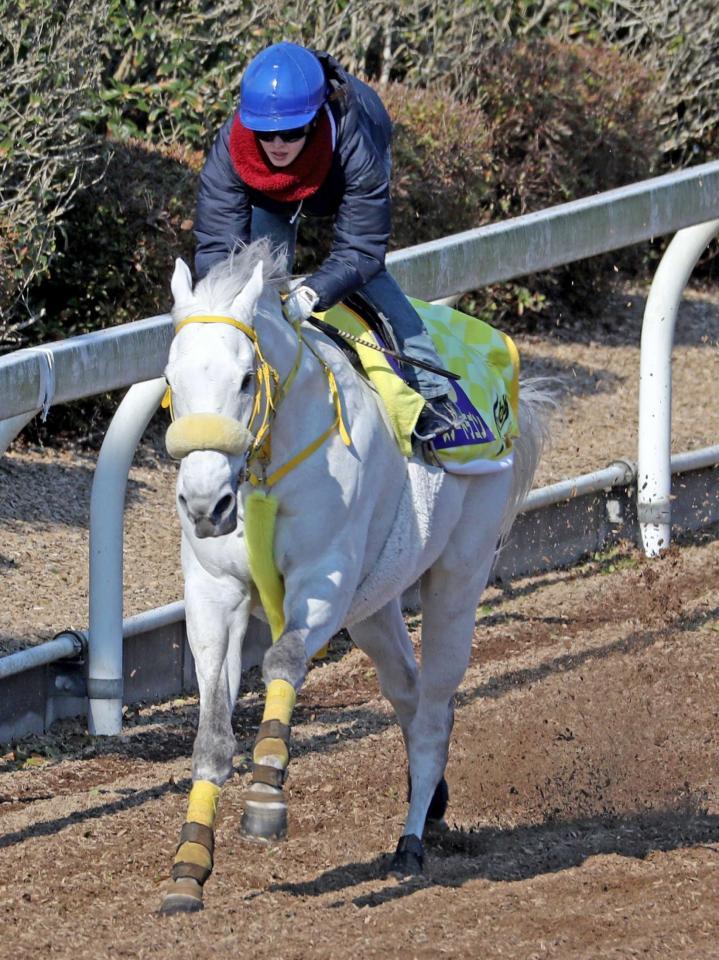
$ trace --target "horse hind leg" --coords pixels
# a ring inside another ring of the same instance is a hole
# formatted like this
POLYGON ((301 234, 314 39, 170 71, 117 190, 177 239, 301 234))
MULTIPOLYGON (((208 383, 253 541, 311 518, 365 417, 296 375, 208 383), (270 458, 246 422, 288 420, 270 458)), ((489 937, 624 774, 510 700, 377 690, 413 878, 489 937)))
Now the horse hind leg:
MULTIPOLYGON (((443 832, 447 828, 444 820, 449 801, 449 788, 446 779, 443 775, 436 787, 430 801, 427 811, 424 828, 425 831, 443 832)), ((407 802, 411 803, 412 793, 412 785, 410 773, 408 768, 407 775, 408 790, 407 795, 407 802)), ((452 726, 453 724, 453 711, 452 713, 452 726)))
MULTIPOLYGON (((413 648, 398 599, 366 620, 353 626, 349 631, 354 643, 371 658, 377 671, 381 691, 394 708, 407 747, 410 724, 416 713, 419 691, 419 673, 413 648)), ((447 781, 442 777, 436 787, 427 811, 425 828, 436 829, 442 824, 449 800, 447 781)), ((411 801, 411 780, 408 769, 408 801, 411 801)))
POLYGON ((369 618, 348 628, 353 642, 373 660, 377 673, 381 691, 395 710, 406 745, 410 726, 416 711, 418 699, 418 667, 411 641, 402 613, 399 600, 393 600, 389 604, 369 618))
POLYGON ((418 707, 409 729, 408 748, 411 782, 411 796, 405 828, 390 868, 391 872, 402 875, 422 872, 424 854, 422 840, 425 825, 443 816, 448 793, 444 776, 454 715, 453 700, 469 661, 478 600, 486 584, 492 565, 503 512, 509 493, 511 474, 507 471, 484 477, 474 483, 466 498, 462 521, 453 532, 443 554, 422 579, 422 658, 418 707))
MULTIPOLYGON (((423 643, 419 701, 415 717, 410 727, 408 739, 409 773, 410 780, 409 807, 405 828, 390 866, 390 872, 402 875, 422 873, 424 858, 422 839, 426 827, 442 820, 445 814, 448 790, 444 775, 453 720, 453 696, 463 676, 468 660, 476 606, 462 615, 432 608, 424 601, 423 606, 423 643), (440 632, 446 642, 441 652, 438 643, 429 643, 440 656, 428 655, 425 643, 427 636, 439 638, 440 632)), ((440 578, 435 569, 427 578, 434 588, 440 578)))

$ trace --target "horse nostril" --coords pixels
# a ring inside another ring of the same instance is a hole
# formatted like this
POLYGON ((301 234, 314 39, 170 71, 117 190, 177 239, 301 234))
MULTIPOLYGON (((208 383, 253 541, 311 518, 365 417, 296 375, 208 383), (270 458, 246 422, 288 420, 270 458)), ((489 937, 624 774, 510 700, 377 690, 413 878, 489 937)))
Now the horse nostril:
POLYGON ((191 519, 193 519, 193 516, 190 510, 185 497, 182 493, 178 497, 178 502, 181 507, 187 516, 191 519))
POLYGON ((228 510, 232 508, 234 504, 234 496, 230 494, 225 494, 217 503, 213 511, 212 517, 215 522, 218 522, 228 510))

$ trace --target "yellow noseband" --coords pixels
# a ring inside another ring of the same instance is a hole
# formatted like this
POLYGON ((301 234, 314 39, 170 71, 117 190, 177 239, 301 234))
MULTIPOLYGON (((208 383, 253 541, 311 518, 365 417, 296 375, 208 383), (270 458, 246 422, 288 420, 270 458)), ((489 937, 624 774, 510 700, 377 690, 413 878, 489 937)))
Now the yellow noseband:
POLYGON ((166 447, 169 455, 175 459, 181 459, 192 451, 211 450, 231 455, 239 456, 245 453, 254 442, 254 437, 247 428, 232 418, 212 413, 196 413, 180 417, 172 422, 166 432, 166 447))

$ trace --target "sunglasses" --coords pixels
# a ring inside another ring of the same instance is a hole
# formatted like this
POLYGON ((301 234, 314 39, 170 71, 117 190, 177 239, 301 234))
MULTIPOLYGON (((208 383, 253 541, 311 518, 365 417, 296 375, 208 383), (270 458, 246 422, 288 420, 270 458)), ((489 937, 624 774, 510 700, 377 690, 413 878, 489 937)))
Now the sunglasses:
POLYGON ((312 126, 308 124, 301 127, 285 130, 256 132, 257 139, 263 142, 272 142, 277 136, 283 143, 290 143, 299 141, 308 135, 312 126))

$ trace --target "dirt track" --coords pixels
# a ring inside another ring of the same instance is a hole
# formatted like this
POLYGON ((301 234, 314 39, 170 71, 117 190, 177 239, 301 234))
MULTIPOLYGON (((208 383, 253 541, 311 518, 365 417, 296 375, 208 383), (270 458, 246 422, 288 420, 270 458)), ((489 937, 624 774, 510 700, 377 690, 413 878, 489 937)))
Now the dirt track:
MULTIPOLYGON (((338 639, 331 660, 313 669, 300 696, 294 732, 289 841, 269 848, 251 845, 238 836, 246 758, 261 709, 256 675, 249 674, 236 713, 237 771, 222 793, 215 873, 208 883, 203 915, 162 919, 155 915, 184 813, 197 704, 190 699, 129 712, 122 737, 92 741, 76 723, 62 724, 51 737, 22 742, 0 759, 0 959, 195 956, 277 958, 411 957, 714 958, 718 955, 719 785, 718 740, 719 531, 714 530, 651 563, 629 548, 567 570, 490 589, 479 607, 474 657, 460 692, 448 774, 451 793, 448 832, 430 842, 425 877, 402 883, 382 877, 383 867, 401 832, 406 772, 400 734, 379 694, 369 661, 338 639)), ((67 541, 81 556, 86 533, 76 494, 88 481, 92 461, 22 450, 7 459, 2 476, 15 484, 0 500, 7 535, 2 545, 4 640, 16 639, 19 624, 52 623, 65 594, 82 599, 81 566, 64 563, 67 541)), ((605 342, 548 344, 536 338, 523 350, 538 371, 578 370, 580 384, 542 482, 593 467, 621 453, 632 426, 611 418, 625 392, 631 396, 636 349, 605 342)), ((130 490, 130 612, 177 596, 175 534, 167 509, 157 514, 155 497, 165 504, 171 485, 171 468, 146 462, 137 468, 130 490)), ((716 307, 690 329, 674 367, 682 384, 677 436, 679 450, 716 441, 716 398, 704 385, 716 377, 716 307)))
POLYGON ((505 591, 493 587, 480 610, 473 661, 461 690, 448 777, 452 794, 447 833, 430 844, 425 877, 404 883, 382 878, 382 867, 401 830, 405 783, 402 737, 379 696, 369 662, 355 649, 313 670, 300 697, 290 780, 292 833, 285 844, 261 848, 238 837, 245 759, 261 709, 253 676, 237 709, 238 771, 222 792, 215 874, 207 885, 207 908, 201 916, 160 919, 155 914, 184 812, 196 705, 193 699, 131 713, 123 736, 94 742, 71 724, 4 757, 0 771, 3 930, 0 957, 173 957, 179 954, 266 958, 413 957, 716 957, 719 851, 718 706, 719 540, 709 536, 652 564, 630 551, 567 571, 518 581, 505 591))

